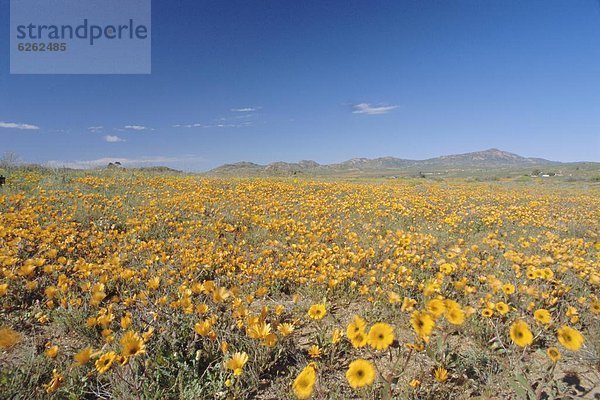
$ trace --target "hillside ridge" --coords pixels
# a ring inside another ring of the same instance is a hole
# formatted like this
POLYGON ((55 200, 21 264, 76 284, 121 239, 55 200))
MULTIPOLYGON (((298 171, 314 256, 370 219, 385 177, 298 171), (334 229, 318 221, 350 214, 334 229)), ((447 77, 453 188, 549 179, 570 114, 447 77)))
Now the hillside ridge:
POLYGON ((561 162, 547 160, 542 158, 524 157, 517 154, 493 148, 485 150, 458 154, 447 155, 421 160, 406 159, 390 156, 371 158, 357 157, 339 163, 327 164, 320 164, 311 160, 304 160, 297 162, 276 161, 265 165, 246 161, 222 165, 207 172, 212 175, 266 175, 327 174, 344 173, 353 171, 358 172, 367 172, 380 171, 385 172, 398 171, 461 170, 482 169, 523 168, 535 166, 542 166, 561 165, 561 162))

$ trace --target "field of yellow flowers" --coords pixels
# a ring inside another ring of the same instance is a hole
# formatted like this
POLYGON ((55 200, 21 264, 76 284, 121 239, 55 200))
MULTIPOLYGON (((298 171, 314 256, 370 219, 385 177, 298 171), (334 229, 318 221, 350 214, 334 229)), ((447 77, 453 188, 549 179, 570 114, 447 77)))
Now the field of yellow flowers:
POLYGON ((284 179, 216 179, 180 174, 162 176, 135 171, 69 172, 60 173, 15 171, 0 192, 0 398, 131 399, 542 399, 593 398, 598 393, 600 341, 600 187, 580 184, 441 182, 411 179, 359 183, 284 179))

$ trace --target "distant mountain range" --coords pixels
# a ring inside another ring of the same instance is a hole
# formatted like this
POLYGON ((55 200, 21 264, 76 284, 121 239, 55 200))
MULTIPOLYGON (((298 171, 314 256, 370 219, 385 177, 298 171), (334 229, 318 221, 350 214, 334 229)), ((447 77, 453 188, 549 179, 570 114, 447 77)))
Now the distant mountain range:
POLYGON ((483 170, 512 168, 510 169, 523 168, 559 166, 564 163, 543 159, 523 157, 516 154, 496 149, 490 149, 482 151, 444 156, 422 160, 412 160, 393 157, 384 157, 372 159, 364 158, 354 158, 337 164, 322 164, 309 160, 304 160, 296 163, 276 162, 266 165, 262 165, 249 162, 240 162, 232 164, 226 164, 209 171, 209 175, 234 175, 245 176, 264 175, 269 176, 306 174, 311 175, 325 175, 350 173, 354 172, 361 173, 367 173, 380 172, 388 175, 394 171, 417 172, 483 170))

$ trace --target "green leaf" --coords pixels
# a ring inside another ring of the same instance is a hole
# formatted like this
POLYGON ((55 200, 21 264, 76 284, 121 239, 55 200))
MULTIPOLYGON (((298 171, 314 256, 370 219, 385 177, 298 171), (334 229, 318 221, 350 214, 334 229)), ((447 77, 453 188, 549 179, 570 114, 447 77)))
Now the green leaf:
POLYGON ((520 399, 521 398, 526 399, 527 397, 527 392, 518 382, 513 380, 509 380, 509 383, 520 399))
POLYGON ((516 381, 515 384, 520 385, 525 395, 524 398, 528 398, 532 400, 533 400, 537 399, 535 393, 531 387, 531 386, 524 375, 520 374, 516 374, 515 377, 516 381))
POLYGON ((442 354, 443 352, 443 341, 441 337, 438 337, 437 340, 437 350, 439 354, 442 354))
POLYGON ((392 399, 391 395, 390 384, 387 382, 386 381, 382 389, 381 390, 381 394, 380 398, 383 400, 390 400, 392 399))

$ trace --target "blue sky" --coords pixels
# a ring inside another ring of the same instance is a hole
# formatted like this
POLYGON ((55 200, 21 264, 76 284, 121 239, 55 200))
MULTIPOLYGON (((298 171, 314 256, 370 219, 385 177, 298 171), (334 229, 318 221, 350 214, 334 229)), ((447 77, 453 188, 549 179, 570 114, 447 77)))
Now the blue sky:
POLYGON ((156 0, 152 2, 152 73, 148 75, 9 75, 9 1, 0 0, 0 151, 14 151, 26 161, 81 166, 99 165, 112 159, 139 165, 160 164, 199 172, 224 163, 244 160, 262 163, 311 159, 321 163, 339 162, 354 157, 392 156, 415 159, 494 148, 561 161, 600 161, 600 2, 596 0, 552 0, 390 1, 258 0, 254 1, 156 0))

